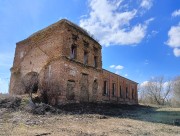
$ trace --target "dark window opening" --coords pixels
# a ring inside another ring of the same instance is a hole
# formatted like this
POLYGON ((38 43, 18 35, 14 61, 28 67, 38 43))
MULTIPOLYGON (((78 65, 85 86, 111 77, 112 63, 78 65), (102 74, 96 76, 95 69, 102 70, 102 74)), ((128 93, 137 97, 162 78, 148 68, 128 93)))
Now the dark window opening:
POLYGON ((77 35, 73 34, 72 35, 72 39, 75 41, 77 41, 78 37, 77 35))
POLYGON ((96 93, 97 93, 98 85, 97 79, 95 79, 93 83, 93 92, 94 90, 93 94, 96 93))
POLYGON ((120 85, 120 98, 122 98, 123 97, 122 92, 122 87, 120 85))
POLYGON ((85 41, 84 42, 84 47, 89 47, 89 43, 85 41))
POLYGON ((36 83, 34 84, 32 89, 33 89, 32 93, 37 93, 38 89, 38 83, 36 83))
POLYGON ((88 76, 88 74, 84 73, 82 73, 82 76, 88 76))
POLYGON ((93 47, 95 55, 96 54, 98 53, 98 49, 95 47, 93 47))
POLYGON ((85 65, 88 64, 88 52, 84 51, 84 63, 85 65))
POLYGON ((67 81, 69 82, 74 82, 75 84, 75 81, 70 79, 70 80, 67 81))
POLYGON ((70 58, 72 59, 76 59, 77 53, 77 47, 73 45, 74 46, 71 46, 70 58))
POLYGON ((129 94, 128 93, 128 87, 126 87, 126 97, 127 99, 129 94))
POLYGON ((132 89, 132 99, 134 99, 134 89, 132 89))
POLYGON ((66 94, 66 98, 69 100, 74 100, 75 96, 75 91, 74 93, 75 89, 75 81, 73 80, 68 80, 67 83, 66 94))
POLYGON ((94 82, 95 84, 97 81, 97 79, 95 79, 94 82))
POLYGON ((108 90, 107 81, 104 81, 104 85, 103 87, 104 91, 103 89, 103 95, 108 95, 108 90))
POLYGON ((112 85, 112 96, 115 96, 115 93, 116 87, 114 82, 112 85))
POLYGON ((94 56, 94 67, 97 68, 98 67, 97 60, 97 56, 94 56))

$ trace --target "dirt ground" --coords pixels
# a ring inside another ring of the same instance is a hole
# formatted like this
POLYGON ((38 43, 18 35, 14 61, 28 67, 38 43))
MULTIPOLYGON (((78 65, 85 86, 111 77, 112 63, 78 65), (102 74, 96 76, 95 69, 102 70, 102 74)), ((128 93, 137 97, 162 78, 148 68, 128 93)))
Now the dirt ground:
POLYGON ((127 136, 176 136, 180 136, 180 125, 174 125, 174 120, 180 119, 180 108, 161 108, 138 105, 140 106, 117 105, 109 104, 71 104, 65 106, 57 107, 61 111, 57 114, 53 114, 49 112, 46 112, 45 115, 35 115, 26 111, 21 108, 14 109, 10 108, 0 108, 0 136, 127 136))

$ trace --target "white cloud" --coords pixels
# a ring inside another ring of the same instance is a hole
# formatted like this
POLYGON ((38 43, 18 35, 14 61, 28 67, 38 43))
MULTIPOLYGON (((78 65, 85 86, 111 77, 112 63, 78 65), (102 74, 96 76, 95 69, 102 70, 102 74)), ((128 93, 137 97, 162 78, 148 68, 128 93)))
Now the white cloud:
POLYGON ((110 67, 110 68, 114 69, 115 73, 116 74, 120 75, 120 70, 124 69, 124 66, 118 65, 112 65, 108 67, 110 67))
POLYGON ((125 74, 125 77, 129 76, 127 75, 129 74, 125 74))
POLYGON ((117 65, 111 65, 110 68, 113 68, 117 70, 121 70, 125 67, 120 65, 115 66, 117 65))
POLYGON ((172 17, 175 17, 180 16, 180 9, 178 10, 177 10, 172 13, 172 17))
POLYGON ((142 1, 140 5, 141 7, 146 9, 149 10, 153 5, 153 4, 152 0, 142 0, 142 1))
POLYGON ((120 75, 120 72, 118 71, 116 71, 115 74, 120 75))
POLYGON ((117 70, 122 70, 124 67, 120 65, 118 65, 114 68, 117 70))
POLYGON ((144 87, 148 85, 149 81, 145 81, 141 83, 140 86, 140 87, 144 87))
POLYGON ((180 24, 176 26, 172 26, 168 33, 169 38, 167 42, 168 45, 174 48, 179 47, 180 47, 180 24))
MULTIPOLYGON (((153 82, 149 81, 145 81, 141 83, 140 86, 141 88, 145 87, 149 85, 149 83, 152 85, 160 85, 160 83, 158 82, 153 81, 155 82, 153 82)), ((163 88, 167 88, 171 82, 172 81, 170 81, 162 83, 163 88)))
POLYGON ((116 65, 111 65, 110 68, 114 68, 115 66, 116 65))
POLYGON ((178 57, 180 56, 180 48, 179 50, 180 46, 180 24, 176 25, 178 26, 172 26, 169 31, 168 34, 168 41, 166 43, 167 45, 173 48, 174 48, 174 54, 177 58, 178 57))
POLYGON ((147 42, 152 38, 156 36, 159 32, 155 30, 152 30, 151 33, 150 32, 147 36, 147 42))
POLYGON ((174 48, 173 53, 174 51, 174 55, 177 57, 180 57, 180 48, 174 48))
POLYGON ((83 18, 89 16, 85 14, 86 15, 81 15, 80 18, 83 18))
POLYGON ((131 26, 131 21, 136 18, 137 18, 138 14, 137 15, 138 10, 136 9, 122 11, 121 12, 119 7, 123 7, 122 2, 125 2, 122 0, 114 0, 110 1, 106 0, 90 0, 89 3, 90 8, 90 12, 88 17, 80 20, 80 26, 87 30, 88 31, 92 34, 99 40, 101 44, 107 46, 116 44, 123 45, 132 45, 140 43, 145 36, 148 23, 148 22, 152 21, 152 17, 151 19, 144 22, 139 22, 131 26))
POLYGON ((146 26, 147 25, 151 22, 154 21, 155 18, 149 18, 149 19, 145 21, 146 26))
POLYGON ((154 30, 151 32, 153 36, 159 33, 158 31, 154 30))

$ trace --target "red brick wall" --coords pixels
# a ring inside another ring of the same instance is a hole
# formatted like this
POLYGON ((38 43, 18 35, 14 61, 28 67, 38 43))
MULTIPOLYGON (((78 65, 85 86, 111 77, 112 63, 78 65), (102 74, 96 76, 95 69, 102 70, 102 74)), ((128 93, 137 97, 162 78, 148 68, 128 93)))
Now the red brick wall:
POLYGON ((9 92, 12 94, 22 94, 24 91, 23 85, 22 85, 21 81, 23 77, 24 76, 29 72, 33 71, 38 73, 42 70, 45 65, 54 59, 59 57, 62 56, 63 41, 64 25, 62 24, 57 24, 52 27, 48 28, 39 33, 39 32, 22 41, 18 43, 17 42, 16 48, 13 66, 11 69, 11 78, 9 92), (61 27, 58 26, 60 25, 61 27))
MULTIPOLYGON (((119 103, 137 104, 137 84, 132 81, 120 76, 102 69, 102 65, 101 46, 94 40, 84 32, 80 29, 65 21, 61 21, 54 24, 38 32, 26 39, 18 43, 17 42, 15 57, 13 66, 11 70, 12 74, 11 73, 10 92, 12 94, 24 94, 24 88, 22 84, 22 78, 28 73, 33 71, 39 73, 39 77, 41 88, 44 84, 48 85, 53 83, 53 87, 58 83, 58 89, 56 89, 56 95, 49 99, 50 103, 55 104, 55 100, 59 103, 70 102, 77 102, 86 100, 90 102, 99 101, 103 101, 119 103), (75 59, 70 59, 71 46, 75 44, 77 51, 77 55, 75 59), (108 81, 108 87, 109 95, 103 95, 103 83, 105 80, 108 81), (88 52, 88 63, 84 65, 84 51, 88 52), (112 94, 112 86, 113 82, 116 86, 116 91, 114 97, 112 94), (125 98, 125 94, 126 86, 128 86, 129 95, 128 99, 125 98), (97 68, 94 67, 94 56, 98 57, 97 58, 97 68), (120 98, 120 85, 122 86, 123 96, 124 97, 120 98), (136 94, 134 94, 135 98, 132 100, 132 88, 134 88, 136 94), (73 94, 74 98, 70 100, 69 94, 73 94)), ((52 94, 54 89, 51 88, 52 94)))
POLYGON ((94 80, 97 80, 98 84, 97 101, 100 101, 102 93, 101 94, 102 87, 101 82, 102 84, 101 78, 102 72, 99 70, 95 70, 91 67, 86 66, 85 68, 83 65, 84 64, 77 63, 74 61, 70 60, 67 58, 62 58, 58 60, 51 62, 43 72, 41 75, 41 78, 45 80, 44 77, 46 77, 46 81, 49 82, 58 82, 60 85, 60 92, 58 98, 59 96, 59 101, 60 103, 64 103, 67 99, 66 98, 66 92, 68 79, 70 81, 74 81, 75 83, 75 100, 72 101, 74 102, 78 102, 80 101, 80 97, 81 83, 82 74, 87 74, 88 76, 88 87, 89 97, 89 101, 92 101, 93 96, 92 92, 92 88, 94 80), (49 69, 50 67, 50 71, 49 69))
POLYGON ((106 70, 103 70, 103 76, 102 74, 103 80, 103 81, 107 81, 108 85, 108 93, 109 91, 108 95, 104 95, 102 99, 105 101, 110 101, 119 103, 136 104, 138 103, 137 90, 137 83, 134 82, 130 80, 113 73, 106 70), (115 92, 115 96, 112 95, 112 92, 113 84, 114 82, 116 87, 115 92), (126 87, 128 87, 128 98, 126 98, 126 87), (120 85, 121 87, 122 93, 122 97, 120 97, 120 85), (132 89, 134 89, 134 96, 132 99, 132 89))
POLYGON ((70 56, 70 49, 72 45, 76 45, 77 47, 77 56, 76 61, 83 63, 84 53, 84 51, 88 52, 88 65, 94 67, 94 56, 97 56, 98 60, 97 62, 98 64, 98 69, 102 69, 102 60, 101 51, 101 47, 97 42, 93 41, 90 37, 86 36, 82 33, 78 31, 74 28, 66 24, 65 35, 62 35, 65 37, 63 37, 65 45, 63 49, 63 55, 69 58, 70 56), (84 46, 84 42, 86 42, 90 45, 88 47, 84 46), (77 40, 73 40, 73 35, 77 36, 77 40), (94 51, 94 48, 97 48, 97 52, 94 51))

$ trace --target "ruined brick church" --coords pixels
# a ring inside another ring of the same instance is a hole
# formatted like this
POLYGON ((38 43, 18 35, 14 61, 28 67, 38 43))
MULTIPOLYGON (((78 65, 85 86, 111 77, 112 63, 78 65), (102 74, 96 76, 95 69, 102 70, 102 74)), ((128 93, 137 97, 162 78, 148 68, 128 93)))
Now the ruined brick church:
POLYGON ((102 68, 101 45, 95 40, 85 31, 81 28, 75 24, 67 20, 63 19, 51 25, 46 28, 39 31, 35 33, 26 39, 21 41, 16 44, 16 48, 13 66, 11 69, 11 75, 9 93, 12 94, 25 94, 25 89, 22 83, 22 79, 28 74, 35 73, 38 75, 38 88, 35 90, 42 92, 42 85, 51 86, 51 89, 48 90, 50 95, 48 98, 51 104, 74 102, 106 102, 132 104, 138 104, 137 83, 124 77, 118 75, 108 71, 102 68))

